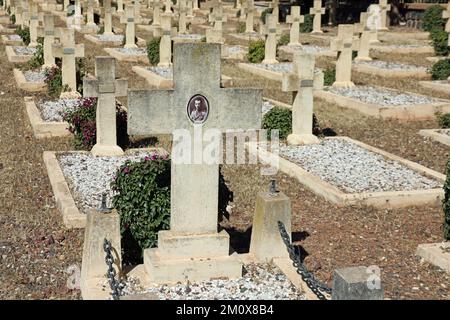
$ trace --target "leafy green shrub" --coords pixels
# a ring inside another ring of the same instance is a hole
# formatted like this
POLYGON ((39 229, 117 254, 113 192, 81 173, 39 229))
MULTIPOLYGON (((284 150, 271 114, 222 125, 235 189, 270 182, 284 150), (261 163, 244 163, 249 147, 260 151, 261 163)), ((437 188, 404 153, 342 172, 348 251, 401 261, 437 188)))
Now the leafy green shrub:
POLYGON ((325 86, 329 86, 333 84, 336 80, 336 71, 335 67, 331 67, 324 70, 324 84, 325 86))
POLYGON ((278 41, 277 46, 284 46, 289 44, 290 40, 290 36, 289 34, 285 34, 283 35, 282 35, 278 41))
POLYGON ((118 211, 120 217, 122 240, 122 247, 124 250, 124 261, 133 262, 142 258, 142 253, 144 249, 157 246, 157 241, 158 231, 169 229, 170 221, 170 160, 154 155, 153 155, 138 162, 127 161, 118 171, 115 179, 111 185, 113 190, 116 194, 113 199, 113 205, 118 211))
POLYGON ((28 65, 32 68, 37 68, 43 65, 44 63, 44 57, 43 42, 43 38, 41 37, 39 37, 37 41, 38 43, 37 48, 36 46, 36 51, 33 56, 28 62, 28 65))
POLYGON ((314 15, 310 14, 306 14, 304 17, 304 22, 300 27, 300 32, 303 33, 308 33, 312 32, 313 28, 313 21, 314 15))
POLYGON ((450 128, 450 113, 446 113, 448 114, 438 114, 437 116, 439 124, 442 129, 446 129, 450 128))
MULTIPOLYGON (((68 130, 74 135, 74 147, 77 149, 86 149, 90 150, 96 142, 96 118, 97 98, 84 98, 80 100, 80 104, 72 110, 66 112, 63 116, 64 121, 68 122, 69 126, 68 130)), ((127 121, 127 114, 117 103, 116 108, 116 120, 118 141, 119 145, 125 145, 128 141, 128 137, 126 133, 127 121)))
POLYGON ((84 62, 85 61, 84 58, 77 58, 76 61, 76 86, 77 86, 76 90, 81 94, 83 93, 83 79, 85 76, 86 72, 86 68, 84 62))
POLYGON ((448 54, 449 53, 448 42, 448 33, 444 30, 438 29, 434 29, 430 32, 430 36, 435 52, 435 54, 439 56, 444 56, 448 54))
POLYGON ((446 80, 449 76, 450 78, 450 59, 444 59, 446 60, 441 60, 435 63, 428 71, 430 73, 433 80, 446 80))
POLYGON ((249 46, 248 54, 247 55, 247 59, 252 63, 259 63, 264 60, 265 54, 265 44, 264 40, 258 40, 254 41, 250 41, 249 46))
POLYGON ((16 34, 20 36, 22 39, 25 45, 29 45, 30 41, 30 31, 28 27, 23 28, 20 26, 16 28, 16 34))
POLYGON ((445 196, 443 201, 444 219, 443 229, 444 233, 444 240, 450 241, 450 161, 448 161, 446 167, 446 181, 444 185, 444 188, 445 196))
POLYGON ((422 26, 423 30, 427 31, 431 31, 435 29, 443 29, 445 24, 445 20, 442 17, 442 13, 444 9, 439 5, 434 5, 426 9, 424 13, 422 26))
POLYGON ((161 39, 159 36, 158 38, 154 38, 149 41, 147 45, 147 52, 148 58, 150 62, 153 65, 157 65, 155 64, 159 63, 160 59, 159 52, 160 54, 160 43, 161 39))
POLYGON ((59 96, 62 91, 63 93, 62 78, 62 72, 60 67, 56 66, 52 66, 51 68, 47 68, 45 71, 45 83, 46 83, 49 95, 54 96, 59 96))
POLYGON ((289 134, 292 133, 292 111, 286 108, 274 107, 264 115, 263 119, 262 128, 267 130, 268 140, 271 136, 271 131, 276 129, 279 130, 279 139, 286 139, 289 134))
POLYGON ((236 29, 236 32, 239 33, 245 33, 246 28, 246 24, 242 22, 238 22, 236 29))
POLYGON ((266 17, 267 15, 272 13, 273 9, 272 8, 268 8, 264 10, 261 14, 260 18, 261 22, 265 24, 266 22, 266 17))

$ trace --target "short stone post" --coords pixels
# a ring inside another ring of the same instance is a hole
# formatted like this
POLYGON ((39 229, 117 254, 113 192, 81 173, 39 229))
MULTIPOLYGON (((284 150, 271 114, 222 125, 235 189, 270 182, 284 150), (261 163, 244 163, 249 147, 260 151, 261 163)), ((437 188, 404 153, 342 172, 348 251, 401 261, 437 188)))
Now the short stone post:
POLYGON ((197 11, 198 9, 199 11, 199 7, 198 0, 193 0, 193 10, 197 11))
POLYGON ((38 34, 39 21, 38 8, 37 3, 33 2, 30 2, 30 23, 29 27, 30 33, 30 42, 28 46, 31 47, 35 47, 38 45, 37 40, 38 34))
POLYGON ((310 14, 314 14, 313 23, 313 29, 311 33, 324 33, 321 29, 321 16, 326 13, 325 12, 325 8, 322 7, 322 0, 314 0, 314 3, 312 8, 310 8, 310 14))
POLYGON ((336 74, 336 80, 333 84, 333 86, 338 87, 353 87, 354 83, 351 81, 352 61, 353 42, 354 26, 350 24, 342 24, 338 26, 338 34, 337 38, 332 40, 331 45, 331 51, 337 51, 336 74))
POLYGON ((246 28, 245 33, 254 33, 254 17, 255 9, 253 0, 246 0, 244 10, 244 12, 246 16, 246 28))
POLYGON ((159 27, 161 24, 161 12, 162 4, 159 0, 155 0, 152 2, 153 12, 153 18, 152 25, 156 27, 159 27))
POLYGON ((355 32, 359 34, 359 41, 358 54, 354 61, 371 61, 370 54, 370 42, 372 37, 371 32, 367 26, 368 13, 363 11, 360 15, 360 23, 355 25, 355 32))
POLYGON ((186 0, 178 0, 179 4, 179 24, 178 33, 181 34, 187 34, 186 23, 187 5, 186 0))
POLYGON ((112 30, 112 15, 115 9, 111 6, 111 0, 104 0, 103 6, 104 5, 103 11, 104 13, 104 31, 103 35, 112 35, 114 34, 112 30))
POLYGON ((257 195, 255 213, 253 221, 250 249, 250 253, 258 260, 264 262, 268 262, 274 258, 289 258, 289 256, 280 234, 278 227, 278 221, 283 222, 288 233, 291 234, 291 201, 284 193, 280 192, 273 193, 269 192, 262 192, 257 195))
POLYGON ((96 124, 96 143, 90 152, 95 156, 112 156, 123 155, 123 150, 117 144, 116 121, 116 97, 127 96, 127 89, 128 83, 127 79, 115 79, 115 58, 106 57, 96 57, 96 63, 95 67, 96 79, 85 78, 83 81, 83 93, 84 97, 97 97, 96 124))
POLYGON ((381 30, 388 30, 387 23, 387 12, 391 10, 391 5, 387 3, 387 0, 379 0, 379 4, 381 11, 381 30))
POLYGON ((59 28, 60 43, 52 45, 53 56, 62 58, 62 82, 63 86, 68 86, 71 91, 77 91, 76 82, 76 66, 75 57, 84 57, 84 44, 75 44, 75 40, 74 29, 70 28, 59 28))
POLYGON ((367 27, 370 31, 371 37, 370 43, 379 43, 378 36, 378 30, 381 29, 381 13, 380 9, 378 5, 370 5, 368 10, 367 27))
POLYGON ((266 35, 265 48, 265 57, 262 63, 269 64, 273 64, 278 63, 276 58, 277 34, 277 22, 276 17, 271 14, 266 16, 266 23, 263 31, 266 35))
POLYGON ((88 0, 87 3, 87 11, 86 16, 87 14, 87 20, 86 27, 90 29, 95 30, 97 29, 97 26, 94 21, 94 8, 95 0, 88 0))
POLYGON ((126 5, 125 8, 125 14, 121 19, 121 23, 126 23, 125 43, 124 48, 137 48, 137 46, 135 42, 135 33, 134 6, 132 5, 126 5))
POLYGON ((295 54, 293 64, 293 72, 288 74, 283 74, 282 87, 282 91, 287 92, 294 92, 294 99, 292 109, 292 133, 287 138, 288 144, 295 145, 319 143, 319 139, 313 135, 313 98, 315 67, 315 59, 314 55, 300 52, 295 54))
POLYGON ((187 17, 192 18, 194 17, 193 10, 193 0, 188 0, 186 6, 187 4, 187 17))
POLYGON ((122 14, 124 11, 124 5, 123 0, 117 0, 117 10, 116 12, 120 14, 122 14))
POLYGON ((379 268, 375 266, 368 267, 361 266, 357 267, 352 267, 335 270, 333 281, 332 300, 384 300, 384 291, 382 287, 380 276, 377 272, 379 272, 379 268))
POLYGON ((106 254, 104 250, 104 239, 106 238, 111 244, 114 261, 114 268, 118 276, 121 274, 121 246, 120 223, 120 218, 116 210, 106 213, 93 210, 87 213, 87 219, 84 239, 82 263, 80 284, 82 297, 85 300, 109 300, 110 296, 110 288, 108 287, 102 291, 102 284, 109 282, 105 275, 107 274, 107 265, 105 261, 106 254))
POLYGON ((290 36, 289 45, 301 46, 301 42, 299 41, 300 29, 300 24, 304 22, 304 16, 300 14, 301 10, 300 6, 291 6, 291 10, 290 14, 286 18, 286 22, 291 25, 290 28, 290 36))
POLYGON ((167 14, 173 13, 172 12, 172 8, 171 10, 172 4, 172 0, 165 0, 165 11, 163 11, 167 14))
POLYGON ((168 67, 172 65, 171 59, 172 57, 172 50, 171 31, 172 27, 171 26, 171 21, 172 17, 171 14, 162 14, 161 17, 162 34, 160 42, 160 61, 157 65, 163 67, 168 67))
POLYGON ((272 2, 270 4, 270 8, 272 8, 272 12, 271 14, 275 17, 276 23, 277 25, 279 22, 279 0, 272 0, 272 2))
POLYGON ((54 18, 53 14, 49 13, 45 13, 43 16, 43 27, 38 27, 38 36, 42 37, 44 38, 43 45, 44 64, 43 67, 50 67, 55 64, 55 58, 52 50, 52 46, 55 41, 55 37, 54 18))

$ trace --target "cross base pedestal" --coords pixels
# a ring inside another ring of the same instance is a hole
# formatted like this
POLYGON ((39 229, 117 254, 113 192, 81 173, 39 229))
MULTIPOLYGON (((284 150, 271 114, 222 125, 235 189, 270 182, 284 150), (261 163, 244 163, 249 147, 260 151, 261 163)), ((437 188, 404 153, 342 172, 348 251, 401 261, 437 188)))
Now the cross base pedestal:
POLYGON ((264 59, 262 62, 262 64, 277 64, 280 62, 275 59, 264 59))
POLYGON ((152 283, 175 283, 181 281, 204 281, 216 278, 223 278, 234 279, 242 276, 242 265, 235 255, 229 256, 229 236, 224 230, 220 233, 196 234, 181 234, 177 232, 169 231, 161 231, 158 235, 158 248, 145 249, 144 254, 144 267, 152 283))
POLYGON ((356 85, 351 81, 343 81, 341 82, 335 82, 331 85, 334 87, 339 87, 348 88, 353 87, 356 85))
POLYGON ((91 150, 91 154, 94 156, 120 156, 124 155, 124 151, 120 147, 116 145, 112 146, 96 144, 91 150))
POLYGON ((369 57, 357 57, 353 60, 356 61, 372 61, 373 59, 369 57))
POLYGON ((313 34, 322 34, 325 33, 321 30, 314 30, 310 33, 313 34))
POLYGON ((287 140, 288 145, 298 145, 315 144, 320 143, 320 141, 317 137, 312 134, 292 134, 288 135, 287 140))

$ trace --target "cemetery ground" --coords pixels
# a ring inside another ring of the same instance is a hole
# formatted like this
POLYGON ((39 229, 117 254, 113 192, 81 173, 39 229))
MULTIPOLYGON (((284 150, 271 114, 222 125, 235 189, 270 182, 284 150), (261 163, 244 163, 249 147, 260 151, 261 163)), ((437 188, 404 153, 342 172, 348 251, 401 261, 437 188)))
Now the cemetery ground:
MULTIPOLYGON (((70 138, 35 139, 26 115, 23 99, 27 94, 17 88, 12 78, 13 65, 6 60, 4 45, 0 45, 1 114, 0 118, 0 187, 3 191, 0 200, 0 299, 80 299, 79 291, 67 289, 67 281, 72 273, 67 270, 72 265, 80 266, 83 243, 83 229, 66 230, 55 204, 42 157, 43 151, 65 151, 73 149, 70 138)), ((386 210, 360 206, 337 207, 303 187, 296 180, 279 172, 274 178, 278 181, 279 187, 292 201, 292 222, 293 240, 302 247, 306 265, 320 280, 330 283, 334 269, 351 265, 379 265, 382 270, 382 279, 386 297, 392 299, 450 299, 450 276, 429 264, 421 263, 415 253, 418 244, 437 242, 442 238, 441 223, 443 214, 440 205, 386 210)), ((448 147, 422 137, 418 133, 419 129, 437 128, 437 121, 404 122, 377 119, 316 100, 315 111, 321 126, 331 128, 339 135, 348 136, 443 173, 448 154, 448 147)), ((266 190, 271 177, 260 176, 259 166, 241 165, 224 165, 221 170, 227 185, 234 194, 230 216, 220 223, 231 234, 231 246, 239 252, 247 252, 257 191, 266 190)), ((265 87, 263 96, 290 103, 290 94, 281 93, 280 84, 245 73, 223 60, 222 74, 233 77, 235 86, 265 87)), ((354 83, 378 85, 445 98, 450 97, 420 88, 413 79, 391 80, 354 73, 354 83)), ((100 47, 84 40, 82 34, 76 33, 76 42, 85 44, 87 72, 94 74, 94 56, 107 55, 100 47)), ((147 87, 146 82, 131 71, 132 63, 120 62, 117 66, 117 75, 129 78, 129 87, 137 88, 147 87)), ((426 65, 419 56, 379 54, 383 60, 426 65)), ((328 66, 328 60, 320 58, 318 63, 319 67, 328 66)), ((149 38, 144 34, 137 31, 138 37, 149 38)), ((164 145, 168 142, 163 138, 160 143, 164 145)))

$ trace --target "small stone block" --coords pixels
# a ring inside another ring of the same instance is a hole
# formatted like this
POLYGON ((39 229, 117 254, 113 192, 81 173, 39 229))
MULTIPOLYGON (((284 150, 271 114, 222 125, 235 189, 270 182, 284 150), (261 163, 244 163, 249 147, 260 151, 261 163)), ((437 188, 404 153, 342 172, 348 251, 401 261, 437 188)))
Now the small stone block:
POLYGON ((384 295, 381 281, 379 288, 370 288, 372 274, 367 267, 361 266, 356 267, 352 267, 339 269, 335 270, 334 275, 333 283, 332 300, 383 300, 384 295))
POLYGON ((444 270, 450 274, 450 242, 446 242, 442 243, 419 244, 416 254, 422 258, 427 262, 440 268, 444 270))

